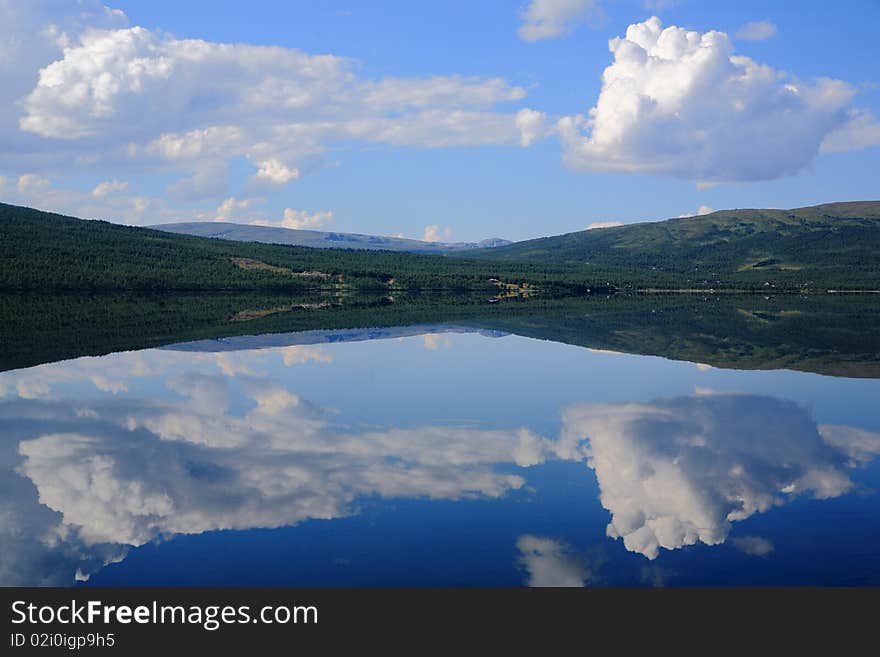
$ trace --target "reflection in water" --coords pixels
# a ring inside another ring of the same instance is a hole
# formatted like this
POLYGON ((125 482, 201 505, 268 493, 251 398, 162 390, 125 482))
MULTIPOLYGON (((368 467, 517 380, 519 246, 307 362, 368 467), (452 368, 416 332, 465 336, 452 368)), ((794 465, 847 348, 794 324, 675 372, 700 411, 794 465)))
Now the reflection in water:
MULTIPOLYGON (((50 383, 82 376, 87 381, 96 358, 6 376, 7 390, 17 390, 20 398, 5 401, 0 409, 4 474, 3 583, 66 583, 77 571, 79 579, 123 555, 126 546, 138 546, 161 537, 223 529, 268 528, 294 524, 308 518, 338 518, 351 513, 351 502, 363 496, 457 499, 476 496, 497 497, 526 483, 522 476, 495 471, 494 464, 505 463, 528 466, 542 461, 550 443, 527 430, 502 431, 449 427, 425 427, 359 431, 333 424, 333 416, 267 377, 242 374, 226 360, 216 362, 220 372, 173 371, 163 384, 181 397, 165 400, 130 397, 36 401, 24 397, 20 391, 48 390, 50 383), (251 407, 240 416, 229 410, 233 383, 251 407)), ((161 354, 158 363, 145 353, 131 371, 156 373, 168 354, 161 354)), ((107 368, 119 377, 123 369, 118 361, 107 368)), ((288 350, 280 356, 289 364, 288 350)))
POLYGON ((745 553, 754 556, 764 557, 771 553, 774 549, 773 543, 767 539, 757 536, 743 536, 733 538, 731 542, 736 548, 745 553))
POLYGON ((568 458, 585 457, 596 474, 601 492, 601 503, 612 515, 607 531, 609 537, 622 538, 627 549, 654 560, 660 548, 673 549, 698 542, 715 545, 725 541, 732 523, 781 504, 801 493, 820 499, 839 496, 853 487, 847 468, 880 452, 880 435, 841 427, 818 427, 805 410, 791 402, 759 396, 706 394, 645 404, 578 404, 565 409, 561 453, 568 458))
MULTIPOLYGON (((413 427, 345 425, 333 411, 306 400, 268 372, 275 366, 332 365, 335 357, 319 345, 288 345, 272 349, 219 352, 156 350, 63 362, 0 375, 0 584, 70 584, 124 558, 128 548, 178 535, 225 529, 276 528, 311 519, 334 519, 355 513, 357 500, 366 498, 497 499, 527 484, 528 468, 551 460, 587 461, 598 479, 602 504, 611 514, 607 535, 622 538, 627 549, 654 560, 659 551, 696 543, 719 544, 727 538, 731 523, 784 503, 799 493, 829 499, 853 488, 848 469, 866 463, 880 451, 880 435, 845 426, 816 424, 802 407, 775 398, 741 395, 702 395, 647 403, 570 405, 563 411, 560 438, 550 440, 526 428, 508 430, 429 424, 413 427)), ((595 580, 597 568, 560 540, 524 534, 518 539, 519 563, 532 586, 582 586, 595 580)), ((774 545, 761 537, 742 537, 734 545, 748 554, 767 555, 774 545)))
POLYGON ((524 534, 517 539, 516 546, 519 552, 519 564, 527 573, 526 584, 531 587, 582 587, 587 585, 595 578, 585 559, 576 555, 569 545, 560 540, 524 534))

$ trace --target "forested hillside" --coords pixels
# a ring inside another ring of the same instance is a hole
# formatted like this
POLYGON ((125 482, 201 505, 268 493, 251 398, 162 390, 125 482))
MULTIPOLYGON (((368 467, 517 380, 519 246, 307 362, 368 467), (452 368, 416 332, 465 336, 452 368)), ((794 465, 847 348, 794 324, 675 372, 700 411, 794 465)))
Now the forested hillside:
POLYGON ((228 241, 181 235, 99 221, 90 221, 0 203, 0 289, 19 290, 47 289, 58 290, 250 290, 261 289, 308 290, 319 289, 464 289, 498 291, 498 284, 488 279, 501 278, 513 284, 523 280, 550 284, 552 278, 543 265, 493 264, 398 252, 327 249, 228 241))
POLYGON ((597 269, 618 268, 633 272, 650 272, 653 278, 685 280, 688 287, 725 287, 733 280, 745 287, 761 287, 764 283, 787 288, 804 286, 812 288, 842 287, 855 289, 880 288, 880 202, 847 202, 787 210, 735 210, 715 212, 705 215, 591 230, 526 241, 474 253, 472 257, 486 260, 537 263, 555 262, 561 266, 597 269))
POLYGON ((377 250, 324 249, 210 239, 74 218, 0 203, 0 290, 283 290, 287 291, 430 290, 481 291, 496 297, 538 292, 552 295, 651 289, 786 290, 825 292, 831 289, 880 290, 880 203, 844 203, 790 211, 760 210, 720 212, 704 216, 589 231, 468 252, 468 256, 429 255, 377 250))

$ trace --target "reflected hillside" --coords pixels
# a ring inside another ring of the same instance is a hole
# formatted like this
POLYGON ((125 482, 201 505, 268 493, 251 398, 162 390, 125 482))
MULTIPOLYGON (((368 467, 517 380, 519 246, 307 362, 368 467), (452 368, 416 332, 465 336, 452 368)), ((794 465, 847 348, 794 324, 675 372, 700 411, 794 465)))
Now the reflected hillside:
MULTIPOLYGON (((790 369, 836 376, 880 378, 880 304, 876 295, 830 295, 801 297, 793 295, 688 295, 592 296, 560 299, 441 295, 368 296, 360 294, 302 298, 288 295, 52 296, 8 296, 0 298, 1 369, 8 370, 77 357, 221 338, 314 332, 287 341, 371 339, 377 329, 393 329, 402 333, 427 332, 428 326, 503 332, 591 348, 662 357, 736 369, 790 369)), ((248 338, 251 347, 259 345, 261 339, 248 338)), ((277 343, 278 338, 264 338, 266 344, 277 343)))

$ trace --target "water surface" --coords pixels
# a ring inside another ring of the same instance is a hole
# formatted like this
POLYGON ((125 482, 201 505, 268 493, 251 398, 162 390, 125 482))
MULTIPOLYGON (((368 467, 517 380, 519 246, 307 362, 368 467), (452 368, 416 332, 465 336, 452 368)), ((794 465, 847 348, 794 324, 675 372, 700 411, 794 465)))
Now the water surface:
POLYGON ((589 348, 446 323, 397 329, 343 330, 219 339, 51 363, 0 373, 0 583, 7 585, 524 585, 880 584, 880 412, 880 381, 782 370, 751 371, 589 348))

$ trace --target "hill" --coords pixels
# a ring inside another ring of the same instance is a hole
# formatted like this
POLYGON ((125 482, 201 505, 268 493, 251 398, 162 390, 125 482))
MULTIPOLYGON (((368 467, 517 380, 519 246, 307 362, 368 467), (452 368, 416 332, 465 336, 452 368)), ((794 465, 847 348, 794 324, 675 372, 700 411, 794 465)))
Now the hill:
POLYGON ((547 275, 543 266, 485 263, 433 255, 401 252, 314 248, 229 241, 184 235, 93 220, 86 220, 0 203, 0 290, 153 290, 157 291, 238 290, 333 291, 337 293, 359 290, 478 290, 493 294, 506 290, 496 278, 514 285, 527 280, 546 287, 560 283, 561 278, 547 275))
POLYGON ((788 210, 756 209, 719 211, 700 216, 590 230, 519 242, 490 250, 471 253, 467 257, 529 263, 555 263, 560 266, 581 268, 586 273, 591 270, 624 269, 637 279, 683 279, 688 287, 723 287, 734 280, 743 286, 820 287, 880 288, 880 201, 836 203, 788 210))
POLYGON ((340 232, 331 232, 218 222, 191 222, 155 225, 149 227, 158 230, 181 234, 237 241, 292 245, 316 248, 332 248, 401 251, 416 253, 434 254, 462 252, 475 249, 492 248, 513 243, 500 238, 492 238, 476 242, 445 243, 441 242, 429 242, 413 239, 340 232))
POLYGON ((479 291, 490 296, 559 295, 644 290, 711 289, 737 291, 775 290, 779 291, 880 290, 880 203, 846 203, 787 211, 769 210, 725 211, 699 217, 594 230, 497 247, 442 255, 382 250, 316 248, 214 239, 76 218, 0 203, 0 290, 265 290, 346 292, 369 290, 386 292, 408 290, 479 291))

